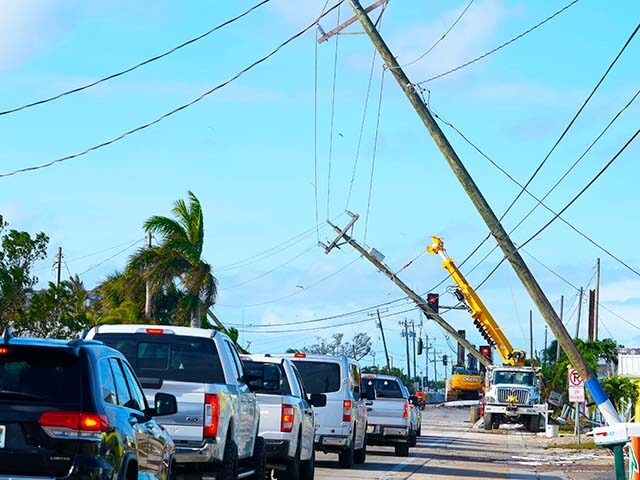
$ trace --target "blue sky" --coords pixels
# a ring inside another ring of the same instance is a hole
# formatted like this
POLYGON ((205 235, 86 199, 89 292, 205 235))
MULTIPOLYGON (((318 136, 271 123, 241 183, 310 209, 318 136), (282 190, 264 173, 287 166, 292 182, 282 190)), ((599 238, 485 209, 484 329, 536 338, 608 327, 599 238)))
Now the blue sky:
MULTIPOLYGON (((110 147, 52 168, 1 179, 0 211, 15 228, 49 233, 52 251, 62 245, 72 273, 82 273, 125 247, 77 258, 141 238, 144 218, 168 212, 171 202, 192 189, 205 207, 207 235, 206 254, 221 280, 218 313, 227 323, 246 324, 242 342, 253 342, 252 349, 273 351, 312 343, 317 334, 372 332, 379 361, 383 351, 372 322, 332 328, 334 324, 367 319, 366 314, 324 322, 322 331, 261 334, 252 325, 293 322, 342 313, 399 298, 401 293, 362 259, 339 271, 358 257, 346 247, 327 256, 315 245, 315 232, 276 253, 227 267, 312 229, 315 223, 314 178, 314 33, 309 33, 233 84, 186 111, 110 147)), ((633 30, 640 15, 639 2, 582 0, 562 15, 513 45, 468 68, 428 84, 431 106, 454 124, 521 182, 528 178, 633 30)), ((98 87, 43 106, 0 118, 0 163, 3 171, 39 163, 97 144, 188 101, 237 72, 307 24, 322 9, 322 0, 273 0, 251 16, 167 58, 98 87)), ((150 57, 204 31, 251 6, 253 1, 216 2, 33 0, 0 0, 0 108, 8 108, 82 84, 150 57)), ((450 255, 460 260, 486 235, 486 228, 392 78, 385 78, 367 242, 384 253, 395 270, 420 253, 434 233, 444 236, 450 255)), ((634 144, 566 214, 565 218, 633 266, 637 267, 639 145, 634 144)), ((560 8, 564 2, 476 0, 460 23, 430 55, 406 70, 411 80, 417 82, 462 63, 502 43, 560 8)), ((527 251, 578 286, 588 286, 596 256, 602 257, 602 304, 640 327, 640 280, 558 221, 527 247, 527 251)), ((366 36, 340 36, 329 216, 336 217, 344 211, 362 114, 372 47, 366 36)), ((533 183, 531 190, 542 196, 639 87, 640 40, 635 39, 580 119, 533 183)), ((416 58, 444 32, 468 2, 442 0, 425 3, 394 0, 385 13, 381 31, 402 64, 416 58)), ((530 300, 507 264, 481 290, 482 296, 518 347, 527 348, 530 300)), ((636 131, 640 111, 636 101, 547 202, 560 209, 636 131)), ((319 218, 327 218, 327 180, 334 41, 319 46, 318 174, 319 218)), ((447 127, 443 128, 496 212, 503 211, 519 190, 447 127)), ((350 209, 361 214, 355 237, 363 241, 380 74, 377 64, 350 209)), ((422 293, 443 278, 439 260, 426 254, 401 274, 411 286, 422 293)), ((567 306, 575 305, 575 291, 524 255, 553 303, 565 294, 567 306)), ((640 344, 640 331, 604 310, 600 316, 613 337, 628 345, 640 344)), ((88 287, 125 263, 128 251, 81 275, 88 287)), ((395 363, 404 364, 398 316, 385 319, 395 363)), ((516 242, 525 240, 550 217, 541 208, 513 234, 516 242)), ((505 219, 509 229, 534 205, 525 195, 505 219)), ((469 277, 477 284, 500 259, 497 251, 469 277)), ((436 325, 424 323, 442 353, 453 353, 436 325)), ((471 324, 462 312, 447 314, 454 326, 471 331, 471 324)), ((542 348, 544 323, 534 310, 536 346, 542 348)), ((42 283, 53 278, 49 259, 38 268, 42 283)), ((336 24, 335 15, 321 22, 326 31, 336 24)), ((494 245, 488 242, 474 259, 479 260, 494 245)), ((322 229, 321 240, 332 237, 328 229, 322 229)), ((575 312, 568 325, 575 330, 575 312)))

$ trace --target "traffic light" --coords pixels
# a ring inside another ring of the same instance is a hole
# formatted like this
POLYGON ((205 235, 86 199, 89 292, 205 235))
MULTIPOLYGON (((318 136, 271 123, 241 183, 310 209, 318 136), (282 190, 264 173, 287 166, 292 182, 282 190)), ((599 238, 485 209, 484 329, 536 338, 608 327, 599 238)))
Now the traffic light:
POLYGON ((481 354, 487 358, 491 363, 492 361, 492 350, 491 346, 487 345, 483 345, 485 346, 480 346, 479 350, 481 354))
POLYGON ((445 368, 448 364, 448 355, 444 354, 442 356, 442 363, 445 368))
POLYGON ((424 347, 423 341, 422 338, 419 338, 418 343, 417 351, 417 355, 422 355, 424 347))
POLYGON ((427 302, 430 307, 435 313, 439 313, 439 294, 435 293, 428 293, 427 296, 427 302))

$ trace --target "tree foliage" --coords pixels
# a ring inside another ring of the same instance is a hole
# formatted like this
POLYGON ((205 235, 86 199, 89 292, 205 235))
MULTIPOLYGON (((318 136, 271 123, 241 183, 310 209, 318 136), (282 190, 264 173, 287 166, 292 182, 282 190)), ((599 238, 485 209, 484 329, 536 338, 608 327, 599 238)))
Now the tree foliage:
POLYGON ((344 333, 338 333, 334 334, 329 338, 316 337, 316 344, 302 348, 303 352, 311 354, 326 355, 344 355, 357 361, 361 360, 371 353, 372 347, 372 341, 368 334, 362 332, 355 335, 351 341, 344 341, 344 333))
POLYGON ((629 378, 618 375, 612 375, 601 381, 601 385, 607 394, 618 412, 622 412, 624 406, 636 401, 639 398, 640 392, 635 382, 629 378))

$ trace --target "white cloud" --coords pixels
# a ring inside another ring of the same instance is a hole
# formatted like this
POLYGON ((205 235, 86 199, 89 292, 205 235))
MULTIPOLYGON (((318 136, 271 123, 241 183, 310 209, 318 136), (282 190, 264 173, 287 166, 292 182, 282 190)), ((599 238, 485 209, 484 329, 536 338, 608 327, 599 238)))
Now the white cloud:
POLYGON ((603 285, 601 288, 600 298, 602 302, 623 302, 640 301, 640 280, 624 280, 603 285))
POLYGON ((0 0, 0 51, 0 69, 5 69, 19 64, 35 52, 45 47, 57 35, 58 23, 52 20, 60 3, 53 0, 0 0))
MULTIPOLYGON (((509 15, 509 11, 505 7, 503 3, 496 0, 484 0, 473 5, 452 31, 427 57, 410 68, 417 76, 425 78, 441 73, 457 66, 471 59, 484 51, 487 47, 501 21, 509 15)), ((448 11, 431 21, 417 23, 393 38, 394 50, 398 53, 400 64, 412 61, 424 53, 430 46, 434 44, 459 16, 463 8, 463 7, 448 11)))

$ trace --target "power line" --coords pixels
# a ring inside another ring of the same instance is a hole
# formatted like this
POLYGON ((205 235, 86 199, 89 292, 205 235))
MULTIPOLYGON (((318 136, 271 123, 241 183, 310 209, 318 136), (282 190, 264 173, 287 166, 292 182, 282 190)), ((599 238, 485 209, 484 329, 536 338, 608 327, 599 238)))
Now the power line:
POLYGON ((386 70, 384 67, 382 71, 378 104, 376 125, 375 129, 373 150, 370 175, 369 188, 365 221, 363 244, 366 244, 370 211, 373 187, 376 157, 377 157, 378 144, 381 116, 384 87, 384 81, 386 70))
MULTIPOLYGON (((582 154, 576 160, 568 169, 545 194, 541 199, 532 193, 523 185, 487 154, 476 144, 469 139, 459 128, 438 114, 434 112, 434 116, 452 129, 483 157, 487 160, 510 180, 517 185, 532 198, 536 200, 536 204, 509 232, 510 235, 536 210, 538 206, 542 206, 551 213, 555 215, 555 211, 545 204, 544 201, 560 184, 569 174, 585 157, 621 115, 633 102, 640 94, 640 89, 633 96, 613 118, 582 154)), ((639 272, 609 250, 562 217, 558 217, 561 221, 589 242, 605 253, 613 259, 635 274, 640 276, 639 272)), ((472 272, 490 256, 499 246, 495 245, 468 273, 472 272)))
POLYGON ((292 293, 281 297, 262 302, 252 304, 240 305, 218 304, 216 305, 233 308, 245 308, 262 306, 273 303, 276 303, 289 298, 296 296, 305 292, 342 272, 362 258, 363 257, 357 257, 339 269, 315 282, 292 293))
POLYGON ((452 24, 441 36, 433 45, 422 54, 414 60, 404 64, 397 67, 391 67, 395 69, 398 68, 404 68, 412 65, 420 61, 424 58, 441 43, 460 21, 464 16, 472 5, 475 0, 470 0, 466 6, 460 14, 452 24))
MULTIPOLYGON (((336 98, 337 74, 340 42, 339 41, 340 36, 336 34, 335 39, 334 68, 333 71, 332 96, 330 119, 330 137, 329 141, 328 164, 327 195, 327 220, 329 219, 330 213, 331 176, 334 139, 335 102, 336 98)), ((337 15, 337 26, 340 26, 340 18, 341 8, 338 6, 337 15)))
POLYGON ((362 117, 356 150, 351 180, 350 181, 346 203, 345 210, 348 210, 356 175, 357 169, 364 133, 366 121, 366 118, 373 80, 377 55, 377 51, 374 47, 372 58, 364 104, 362 117))
POLYGON ((182 43, 165 52, 150 58, 125 69, 101 78, 100 79, 89 83, 60 93, 53 96, 36 101, 11 109, 0 111, 0 116, 11 114, 26 109, 54 101, 66 96, 85 90, 126 74, 131 72, 141 67, 154 62, 172 54, 177 51, 200 40, 225 27, 243 18, 271 0, 263 0, 240 14, 212 28, 206 32, 182 43))
MULTIPOLYGON (((50 167, 59 163, 80 157, 92 152, 103 148, 119 141, 127 137, 150 127, 198 103, 208 96, 212 94, 238 79, 251 70, 277 54, 280 50, 300 37, 315 26, 321 17, 320 17, 311 24, 287 39, 270 52, 243 69, 227 80, 206 91, 191 101, 176 108, 160 116, 153 120, 129 130, 111 139, 85 149, 79 152, 58 158, 54 160, 41 164, 18 169, 8 172, 0 173, 0 178, 11 176, 18 174, 50 167)), ((340 6, 344 0, 341 0, 321 16, 324 16, 340 6)))
POLYGON ((317 41, 319 24, 316 29, 316 35, 314 39, 314 135, 314 187, 315 215, 317 241, 320 242, 320 238, 319 227, 320 223, 319 219, 318 178, 318 90, 319 86, 318 77, 319 51, 318 43, 317 41))
POLYGON ((288 260, 269 270, 257 276, 245 281, 218 289, 220 291, 224 291, 239 287, 251 283, 264 277, 290 264, 299 258, 303 256, 316 249, 318 246, 314 245, 309 248, 296 255, 288 260))
POLYGON ((101 266, 120 255, 125 252, 131 248, 135 245, 145 240, 143 239, 138 239, 123 249, 117 252, 111 256, 100 262, 90 267, 79 274, 81 276, 101 266))
MULTIPOLYGON (((621 49, 583 103, 582 105, 572 118, 543 160, 538 165, 527 181, 502 215, 500 216, 499 221, 501 222, 526 190, 555 150, 559 144, 566 135, 606 78, 612 69, 637 33, 640 27, 640 23, 632 33, 621 49)), ((495 232, 491 231, 484 238, 467 256, 460 264, 460 268, 474 255, 495 232)), ((491 252, 483 258, 480 263, 484 262, 492 252, 491 252)), ((575 0, 570 6, 580 0, 575 0)), ((477 264, 473 269, 477 268, 477 264)))
POLYGON ((489 51, 461 65, 422 81, 417 84, 419 86, 443 77, 467 67, 495 53, 522 38, 542 26, 580 1, 581 0, 575 0, 545 19, 504 43, 489 51))
MULTIPOLYGON (((547 228, 561 215, 577 201, 619 157, 626 149, 637 137, 640 133, 640 128, 631 137, 620 149, 602 168, 565 206, 557 213, 535 233, 531 236, 523 243, 516 247, 517 252, 518 251, 523 248, 547 228)), ((476 290, 480 288, 497 270, 507 258, 505 255, 496 266, 491 271, 478 286, 476 290)))

